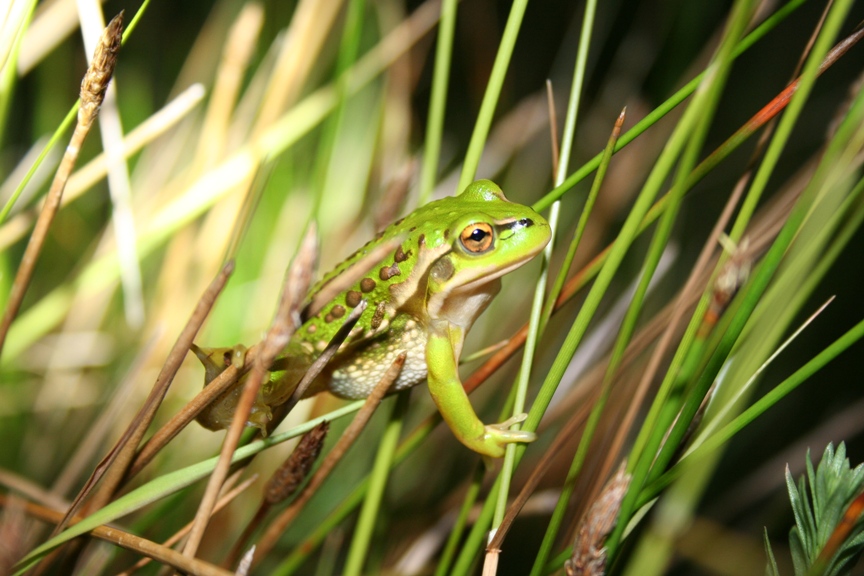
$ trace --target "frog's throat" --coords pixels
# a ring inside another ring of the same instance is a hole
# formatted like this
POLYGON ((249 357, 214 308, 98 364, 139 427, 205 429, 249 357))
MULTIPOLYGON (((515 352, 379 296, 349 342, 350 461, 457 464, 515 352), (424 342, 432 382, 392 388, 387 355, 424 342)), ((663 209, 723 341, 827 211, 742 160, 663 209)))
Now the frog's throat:
POLYGON ((501 280, 498 275, 482 284, 476 284, 472 287, 459 286, 452 289, 428 295, 427 302, 427 312, 430 318, 447 321, 462 328, 466 331, 470 329, 475 321, 485 310, 501 289, 501 280))

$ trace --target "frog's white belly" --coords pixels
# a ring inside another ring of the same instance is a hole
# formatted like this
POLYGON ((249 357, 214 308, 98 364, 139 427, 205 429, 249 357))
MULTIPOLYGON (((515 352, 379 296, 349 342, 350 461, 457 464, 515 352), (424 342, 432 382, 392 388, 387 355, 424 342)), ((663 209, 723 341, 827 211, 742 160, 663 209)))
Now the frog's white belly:
POLYGON ((331 365, 332 370, 330 380, 327 387, 332 394, 347 399, 362 399, 368 397, 391 365, 403 351, 406 355, 406 359, 399 375, 391 387, 390 392, 402 390, 422 383, 427 378, 427 369, 425 351, 427 338, 425 328, 418 321, 409 317, 404 323, 396 321, 393 326, 401 325, 398 330, 390 330, 386 336, 379 338, 365 346, 359 353, 348 354, 346 358, 336 358, 331 365))

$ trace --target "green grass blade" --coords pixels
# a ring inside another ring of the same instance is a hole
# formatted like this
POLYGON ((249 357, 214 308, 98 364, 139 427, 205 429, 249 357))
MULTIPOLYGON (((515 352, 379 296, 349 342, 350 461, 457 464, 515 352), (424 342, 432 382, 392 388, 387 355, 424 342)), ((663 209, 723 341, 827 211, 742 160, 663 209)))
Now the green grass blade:
POLYGON ((470 514, 479 495, 482 486, 485 473, 484 466, 478 462, 473 475, 455 523, 451 530, 437 566, 434 576, 448 576, 458 545, 462 538, 470 514))
POLYGON ((528 2, 528 0, 514 0, 496 56, 475 126, 464 160, 462 170, 457 188, 457 194, 461 193, 475 178, 481 155, 486 142, 509 65, 528 2))
MULTIPOLYGON (((13 38, 0 37, 0 42, 3 46, 0 50, 0 84, 0 142, 6 132, 6 125, 9 109, 12 99, 13 89, 16 83, 18 74, 17 68, 21 46, 24 36, 30 25, 37 0, 30 0, 25 9, 23 3, 19 3, 16 7, 20 16, 13 38)), ((8 9, 5 14, 4 27, 8 33, 13 32, 9 29, 15 15, 13 7, 6 4, 8 9)), ((0 217, 0 224, 4 221, 4 217, 0 217)))
POLYGON ((318 184, 315 191, 315 200, 310 218, 319 222, 321 206, 325 192, 328 188, 328 177, 334 168, 333 163, 337 161, 334 157, 334 147, 340 133, 344 128, 348 96, 350 96, 348 80, 348 72, 357 59, 364 22, 365 0, 349 0, 336 68, 336 80, 335 85, 337 95, 335 109, 324 124, 323 134, 319 143, 314 172, 318 184))
POLYGON ((373 468, 370 477, 369 486, 349 550, 343 574, 347 576, 359 576, 363 571, 363 566, 370 547, 376 519, 380 511, 380 507, 387 481, 388 474, 393 464, 396 449, 410 398, 410 389, 401 392, 397 398, 386 429, 380 440, 373 468))
MULTIPOLYGON (((560 202, 552 204, 548 220, 551 230, 552 238, 543 253, 544 262, 534 293, 529 323, 529 330, 524 348, 523 357, 515 387, 513 415, 524 413, 533 361, 539 337, 545 324, 543 317, 543 307, 550 263, 555 244, 554 240, 558 226, 560 202)), ((596 10, 596 0, 589 0, 586 4, 567 110, 556 179, 556 185, 563 180, 567 172, 574 138, 579 107, 584 81, 586 65, 596 10)), ((493 521, 492 530, 497 532, 506 512, 512 476, 515 466, 515 443, 506 447, 505 459, 501 472, 501 482, 493 521)), ((555 293, 549 302, 554 302, 555 293)))
MULTIPOLYGON (((661 473, 675 451, 701 401, 766 288, 778 266, 785 250, 793 238, 804 217, 803 208, 799 204, 754 278, 745 303, 737 311, 722 342, 711 357, 697 383, 693 388, 682 413, 678 416, 674 427, 656 460, 653 456, 664 437, 664 432, 670 422, 659 419, 662 403, 671 388, 675 373, 670 369, 643 428, 643 433, 652 435, 636 442, 641 457, 633 468, 633 480, 627 496, 622 504, 621 515, 622 520, 609 540, 613 549, 618 543, 627 520, 633 512, 637 499, 643 503, 646 499, 639 495, 640 487, 651 481, 661 473)), ((805 100, 819 64, 827 51, 836 32, 827 27, 820 37, 821 42, 811 55, 799 91, 793 99, 805 100)), ((680 363, 686 355, 685 345, 689 347, 690 340, 684 340, 675 358, 680 363)), ((688 329, 687 336, 694 335, 699 316, 694 316, 688 329)), ((798 116, 787 112, 780 124, 792 123, 798 116)), ((678 412, 674 408, 663 412, 671 422, 678 412)), ((782 146, 775 145, 779 152, 782 146)), ((779 131, 774 136, 775 141, 778 137, 779 131)), ((800 110, 800 104, 793 111, 800 110)), ((697 315, 703 312, 697 308, 697 315)), ((708 302, 703 298, 703 306, 708 302)), ((833 14, 842 14, 842 10, 833 14)), ((788 129, 782 134, 788 134, 788 129)))
POLYGON ((686 466, 697 463, 730 440, 733 436, 777 403, 834 359, 864 337, 864 319, 830 345, 740 414, 689 454, 658 479, 646 487, 639 501, 641 505, 648 501, 679 476, 686 466))
MULTIPOLYGON (((703 80, 705 71, 695 77, 621 136, 615 148, 616 152, 625 147, 647 130, 692 94, 703 80)), ((736 58, 746 51, 800 7, 807 0, 792 0, 768 18, 744 38, 735 49, 734 56, 736 58)), ((599 153, 579 168, 563 182, 538 201, 534 203, 533 208, 538 211, 544 210, 594 171, 600 164, 602 153, 599 153)))
POLYGON ((446 99, 450 74, 457 8, 457 0, 443 0, 436 47, 430 104, 425 138, 419 190, 419 204, 424 205, 430 200, 437 176, 446 107, 446 99))
MULTIPOLYGON (((312 552, 324 541, 328 534, 350 515, 362 502, 370 483, 370 476, 358 481, 356 487, 319 525, 310 535, 285 558, 273 572, 273 576, 289 576, 295 573, 312 552)), ((402 462, 428 437, 431 432, 442 420, 438 413, 428 418, 418 427, 399 445, 391 465, 391 470, 402 462)))

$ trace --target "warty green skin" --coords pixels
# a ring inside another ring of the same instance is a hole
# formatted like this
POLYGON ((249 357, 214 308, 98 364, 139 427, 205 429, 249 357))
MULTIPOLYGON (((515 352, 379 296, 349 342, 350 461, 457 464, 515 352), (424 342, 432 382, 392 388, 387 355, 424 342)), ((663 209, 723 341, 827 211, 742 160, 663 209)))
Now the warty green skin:
MULTIPOLYGON (((321 279, 311 290, 300 326, 278 362, 280 368, 262 388, 249 421, 266 432, 275 427, 273 410, 286 403, 309 366, 318 357, 354 309, 363 301, 368 305, 335 356, 306 392, 304 398, 325 390, 347 399, 366 398, 398 355, 404 352, 407 360, 390 391, 402 390, 427 380, 430 393, 441 414, 458 440, 471 449, 486 456, 501 457, 507 443, 533 441, 534 434, 507 429, 522 416, 497 425, 484 425, 473 410, 459 378, 458 363, 466 334, 500 289, 501 277, 532 259, 549 241, 551 231, 545 219, 528 207, 508 201, 496 184, 483 179, 470 185, 461 195, 431 202, 393 224, 321 279), (315 297, 338 284, 340 291, 322 306, 315 297), (389 248, 383 259, 369 260, 385 247, 389 248)), ((229 426, 242 388, 242 380, 197 418, 207 428, 218 429, 229 426)), ((242 362, 242 348, 194 350, 206 367, 205 386, 230 362, 242 362)))

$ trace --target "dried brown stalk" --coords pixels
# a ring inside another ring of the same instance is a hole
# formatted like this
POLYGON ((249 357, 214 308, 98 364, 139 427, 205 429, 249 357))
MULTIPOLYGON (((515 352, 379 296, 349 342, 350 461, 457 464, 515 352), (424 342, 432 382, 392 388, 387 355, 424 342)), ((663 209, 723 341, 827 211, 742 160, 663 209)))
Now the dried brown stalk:
POLYGON ((204 120, 201 127, 194 165, 196 166, 195 173, 200 173, 215 164, 217 160, 224 156, 225 145, 228 140, 228 129, 250 60, 254 54, 264 16, 263 6, 255 1, 243 5, 230 30, 222 53, 221 59, 204 120))
POLYGON ((315 225, 311 222, 304 236, 295 259, 289 267, 284 283, 284 287, 273 323, 264 342, 264 346, 257 362, 262 369, 268 369, 275 359, 277 355, 283 351, 289 342, 291 337, 299 326, 300 308, 309 289, 318 255, 317 230, 315 225))
POLYGON ((496 576, 497 572, 498 562, 500 558, 500 554, 501 550, 499 548, 487 547, 482 570, 482 576, 496 576))
POLYGON ((8 470, 0 468, 0 485, 7 489, 8 492, 17 494, 37 503, 53 508, 58 509, 67 507, 69 502, 60 496, 45 489, 42 485, 38 484, 32 480, 8 470))
MULTIPOLYGON (((236 499, 239 495, 247 489, 258 480, 258 475, 254 474, 237 486, 231 489, 221 496, 213 511, 214 515, 236 499)), ((193 522, 189 522, 163 543, 162 545, 166 547, 172 546, 189 533, 193 522)), ((130 576, 134 573, 150 563, 153 559, 145 557, 140 560, 134 565, 128 569, 118 574, 117 576, 130 576)), ((227 488, 231 486, 245 470, 239 470, 223 485, 227 488)))
POLYGON ((185 356, 189 346, 212 308, 216 298, 224 287, 234 268, 233 262, 228 262, 211 284, 203 296, 186 326, 173 347, 146 401, 121 438, 96 468, 67 511, 62 522, 55 527, 53 535, 58 534, 66 525, 71 517, 76 514, 84 500, 91 492, 100 479, 105 478, 100 491, 89 504, 91 510, 100 508, 110 500, 125 475, 139 443, 152 420, 185 356))
MULTIPOLYGON (((212 564, 200 560, 184 558, 179 552, 124 531, 108 526, 100 526, 89 532, 90 535, 135 552, 140 553, 174 568, 188 574, 199 576, 232 576, 232 573, 212 564)), ((27 513, 34 517, 39 518, 51 523, 57 523, 62 519, 63 513, 32 503, 24 503, 27 513)), ((0 506, 6 507, 9 497, 5 495, 0 495, 0 506)))
POLYGON ((249 377, 246 382, 231 423, 222 446, 219 459, 209 480, 200 504, 183 554, 188 557, 194 557, 203 536, 221 487, 227 477, 233 455, 247 422, 262 382, 275 358, 286 346, 298 325, 296 321, 305 294, 308 290, 317 253, 316 231, 314 226, 309 226, 297 254, 287 272, 278 310, 249 377))
POLYGON ((292 410, 299 400, 303 398, 306 392, 315 379, 338 351, 342 343, 348 338, 351 330, 367 307, 367 303, 364 299, 352 311, 320 356, 314 361, 298 384, 291 396, 280 409, 283 417, 292 410))
POLYGON ((99 41, 93 60, 82 81, 80 92, 80 106, 78 112, 78 121, 40 213, 16 274, 0 326, 0 355, 12 323, 20 308, 51 225, 61 203, 64 188, 78 157, 82 145, 97 115, 116 64, 122 36, 123 13, 121 11, 106 27, 99 41))
POLYGON ((247 380, 243 394, 239 402, 231 424, 225 437, 219 459, 211 475, 198 509, 183 553, 187 557, 194 557, 201 542, 223 483, 227 477, 230 468, 232 456, 237 447, 262 380, 266 373, 258 368, 258 363, 247 380))
MULTIPOLYGON (((246 351, 244 367, 230 365, 206 386, 178 413, 155 434, 147 442, 139 452, 129 470, 128 477, 135 477, 155 456, 166 445, 205 408, 237 382, 237 380, 258 363, 257 357, 261 354, 262 344, 257 344, 246 351)), ((296 272, 290 272, 285 283, 296 286, 295 293, 290 299, 294 299, 306 289, 311 278, 312 263, 316 257, 307 252, 314 237, 314 233, 311 228, 305 238, 303 252, 308 254, 303 265, 296 268, 296 272)), ((279 322, 292 322, 296 311, 290 311, 285 314, 279 312, 278 317, 284 319, 279 322)), ((280 307, 285 307, 288 292, 284 291, 280 307)), ((286 329, 284 323, 281 329, 286 329)))
MULTIPOLYGON (((110 398, 93 422, 89 425, 85 435, 79 442, 64 464, 62 469, 51 484, 51 492, 60 495, 66 495, 79 487, 81 480, 93 467, 93 463, 105 449, 106 439, 111 437, 112 431, 116 428, 119 416, 127 405, 139 377, 156 347, 159 336, 157 331, 141 345, 130 365, 111 394, 110 398)), ((62 507, 69 506, 67 501, 62 507)))

